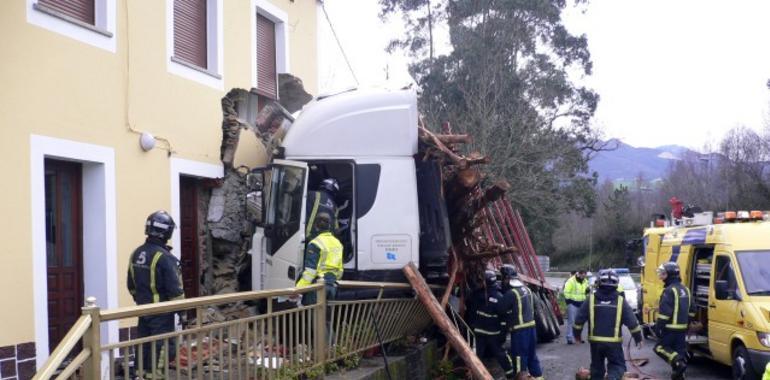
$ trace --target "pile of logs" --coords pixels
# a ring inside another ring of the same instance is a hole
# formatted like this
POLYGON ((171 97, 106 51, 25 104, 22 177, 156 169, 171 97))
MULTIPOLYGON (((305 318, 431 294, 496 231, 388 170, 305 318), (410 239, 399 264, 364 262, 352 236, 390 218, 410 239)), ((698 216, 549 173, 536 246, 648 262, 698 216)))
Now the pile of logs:
MULTIPOLYGON (((442 168, 442 185, 446 201, 452 240, 450 264, 450 286, 454 283, 458 273, 462 273, 466 280, 475 281, 480 279, 490 259, 501 260, 497 262, 512 262, 512 254, 516 252, 516 247, 499 244, 487 238, 481 227, 486 221, 484 210, 488 204, 504 197, 510 186, 505 180, 494 181, 490 186, 482 187, 482 182, 487 175, 480 169, 481 165, 488 163, 489 159, 476 151, 465 155, 461 153, 461 147, 473 141, 468 134, 453 134, 449 122, 443 125, 441 134, 431 132, 422 123, 419 127, 419 158, 425 160, 437 160, 442 168)), ((448 292, 441 303, 446 304, 448 292)))

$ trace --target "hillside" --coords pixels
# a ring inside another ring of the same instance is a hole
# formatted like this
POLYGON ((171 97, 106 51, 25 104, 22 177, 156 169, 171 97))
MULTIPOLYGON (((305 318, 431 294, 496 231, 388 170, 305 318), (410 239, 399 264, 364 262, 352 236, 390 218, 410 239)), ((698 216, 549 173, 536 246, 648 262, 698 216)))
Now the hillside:
POLYGON ((616 150, 599 152, 589 163, 590 170, 598 173, 600 183, 609 180, 615 182, 630 182, 642 174, 645 180, 650 181, 664 177, 665 173, 673 161, 679 159, 682 154, 688 152, 687 148, 675 145, 666 145, 655 148, 635 147, 616 139, 609 141, 609 146, 617 146, 616 150))

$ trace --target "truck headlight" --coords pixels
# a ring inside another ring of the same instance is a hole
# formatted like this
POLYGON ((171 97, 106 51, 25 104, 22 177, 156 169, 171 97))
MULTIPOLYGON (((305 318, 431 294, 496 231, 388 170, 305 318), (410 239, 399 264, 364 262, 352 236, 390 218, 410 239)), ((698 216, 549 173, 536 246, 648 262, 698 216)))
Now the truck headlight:
POLYGON ((770 333, 757 332, 757 336, 759 341, 762 345, 766 347, 770 347, 770 333))

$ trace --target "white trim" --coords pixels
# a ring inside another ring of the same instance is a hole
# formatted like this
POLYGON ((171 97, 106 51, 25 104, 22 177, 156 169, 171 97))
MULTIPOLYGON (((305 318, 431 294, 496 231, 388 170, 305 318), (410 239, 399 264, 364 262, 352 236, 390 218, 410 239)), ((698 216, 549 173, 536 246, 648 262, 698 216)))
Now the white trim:
POLYGON ((224 91, 223 24, 223 0, 207 0, 207 70, 209 73, 194 69, 185 65, 172 61, 174 50, 174 35, 173 31, 174 19, 174 0, 166 0, 166 59, 168 72, 202 84, 220 91, 224 91))
POLYGON ((112 34, 112 36, 108 36, 75 24, 58 17, 37 10, 33 7, 39 0, 26 0, 26 12, 27 22, 32 24, 104 50, 114 53, 116 52, 116 0, 95 0, 95 28, 103 30, 112 34))
MULTIPOLYGON (((44 162, 45 158, 56 158, 80 162, 83 166, 83 243, 84 297, 95 296, 99 307, 105 309, 118 308, 117 272, 115 173, 115 157, 113 148, 37 135, 30 135, 30 184, 31 202, 34 317, 37 368, 41 367, 49 356, 48 333, 48 316, 45 214, 45 173, 44 162)), ((116 320, 102 325, 102 339, 104 343, 118 341, 118 325, 116 320)))
MULTIPOLYGON (((222 178, 224 175, 224 170, 222 165, 218 165, 194 161, 172 157, 170 160, 171 216, 177 224, 181 223, 180 216, 180 192, 179 185, 181 175, 186 175, 205 178, 222 178)), ((173 254, 179 259, 181 250, 181 238, 178 230, 172 235, 172 247, 174 247, 173 254)))
POLYGON ((257 88, 257 53, 256 48, 257 44, 256 27, 256 17, 257 13, 269 19, 275 23, 276 49, 276 74, 290 72, 289 37, 289 32, 288 28, 289 22, 289 17, 287 13, 266 0, 251 0, 251 5, 249 9, 251 10, 251 42, 250 46, 251 52, 251 86, 257 88))

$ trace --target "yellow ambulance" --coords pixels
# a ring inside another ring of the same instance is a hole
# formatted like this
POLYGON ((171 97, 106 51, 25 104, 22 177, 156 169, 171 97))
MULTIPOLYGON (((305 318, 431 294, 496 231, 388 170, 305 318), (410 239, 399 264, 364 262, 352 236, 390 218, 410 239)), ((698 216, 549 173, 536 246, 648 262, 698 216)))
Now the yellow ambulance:
POLYGON ((703 212, 677 220, 671 226, 665 225, 645 229, 643 237, 644 256, 640 257, 642 290, 640 304, 643 323, 654 325, 663 284, 656 275, 656 267, 671 260, 679 264, 683 284, 690 287, 696 310, 695 322, 700 323, 702 328, 691 328, 687 338, 690 351, 710 357, 721 363, 732 366, 736 379, 759 379, 770 359, 770 213, 758 211, 721 212, 715 219, 712 212, 703 212))

